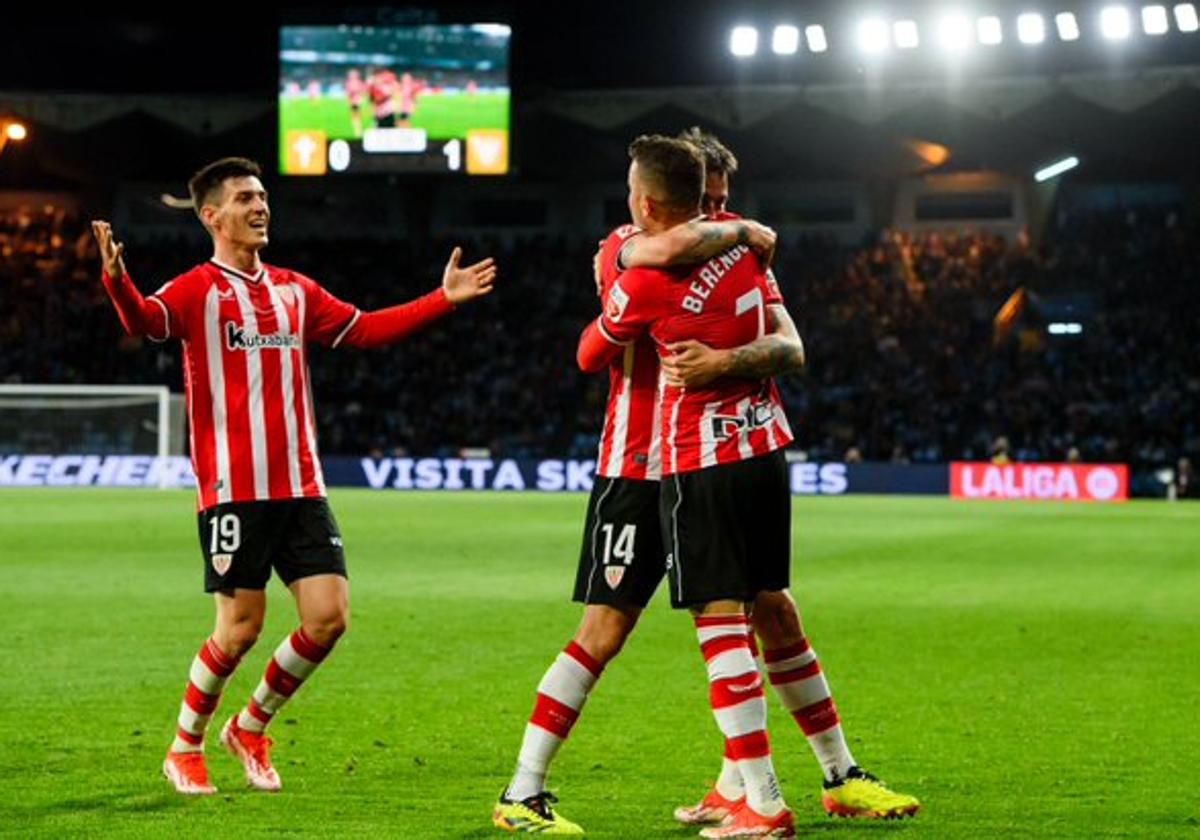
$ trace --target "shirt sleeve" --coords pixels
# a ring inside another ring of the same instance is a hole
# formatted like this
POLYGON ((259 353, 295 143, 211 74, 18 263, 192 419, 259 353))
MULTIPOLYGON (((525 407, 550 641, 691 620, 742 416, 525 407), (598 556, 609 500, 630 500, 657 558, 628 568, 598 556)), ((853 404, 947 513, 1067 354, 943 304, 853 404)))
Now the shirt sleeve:
POLYGON ((200 284, 196 280, 191 271, 168 281, 147 299, 162 309, 166 322, 166 331, 164 336, 150 336, 155 340, 164 340, 171 337, 186 341, 189 337, 189 325, 194 320, 192 316, 198 303, 200 284))
POLYGON ((613 284, 604 302, 604 311, 597 322, 598 330, 613 344, 629 344, 649 329, 650 325, 658 318, 663 305, 661 284, 658 273, 639 269, 632 269, 623 273, 613 284))
POLYGON ((304 320, 304 340, 336 348, 344 339, 361 315, 357 307, 338 298, 326 290, 314 280, 303 275, 295 275, 305 294, 304 320))
POLYGON ((764 305, 768 305, 783 304, 783 299, 782 294, 778 283, 772 269, 768 269, 763 273, 760 285, 762 286, 764 297, 764 305))

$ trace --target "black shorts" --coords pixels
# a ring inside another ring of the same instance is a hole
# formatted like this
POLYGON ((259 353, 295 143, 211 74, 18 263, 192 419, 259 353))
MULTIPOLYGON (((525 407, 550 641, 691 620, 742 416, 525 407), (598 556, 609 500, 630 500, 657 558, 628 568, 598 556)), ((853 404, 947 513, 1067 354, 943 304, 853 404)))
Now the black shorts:
POLYGON ((668 551, 668 572, 673 607, 684 608, 721 600, 751 601, 761 592, 788 589, 790 576, 791 497, 786 460, 782 450, 749 460, 665 477, 662 482, 661 517, 664 543, 668 551))
POLYGON ((396 126, 396 117, 394 113, 376 117, 376 126, 380 128, 388 128, 396 126))
POLYGON ((347 575, 342 539, 333 515, 325 498, 225 503, 208 509, 198 514, 199 534, 205 565, 205 592, 232 590, 236 588, 264 590, 273 567, 287 585, 298 579, 321 574, 347 575))
POLYGON ((650 601, 666 570, 659 520, 659 482, 597 476, 589 501, 573 600, 587 604, 644 608, 650 601))

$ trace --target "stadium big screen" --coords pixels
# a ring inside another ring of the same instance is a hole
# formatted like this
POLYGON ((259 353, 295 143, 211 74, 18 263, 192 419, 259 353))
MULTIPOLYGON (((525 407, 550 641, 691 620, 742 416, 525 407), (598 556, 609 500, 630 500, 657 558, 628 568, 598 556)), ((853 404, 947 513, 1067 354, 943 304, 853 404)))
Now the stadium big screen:
POLYGON ((508 83, 510 28, 507 24, 471 24, 391 26, 288 26, 281 29, 279 100, 279 170, 286 175, 326 176, 347 173, 440 173, 501 176, 509 171, 510 92, 508 83))

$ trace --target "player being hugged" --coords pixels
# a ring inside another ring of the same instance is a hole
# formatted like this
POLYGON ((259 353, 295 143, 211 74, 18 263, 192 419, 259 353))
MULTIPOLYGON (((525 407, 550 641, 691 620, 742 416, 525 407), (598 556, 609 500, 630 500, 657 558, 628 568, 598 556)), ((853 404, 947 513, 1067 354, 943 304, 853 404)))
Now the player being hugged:
POLYGON ((260 634, 265 614, 265 587, 273 567, 295 598, 301 625, 277 647, 259 684, 244 708, 228 720, 221 732, 221 741, 242 764, 251 787, 279 791, 282 782, 272 765, 265 729, 279 710, 328 655, 348 624, 348 588, 342 538, 328 504, 316 445, 317 433, 305 345, 373 347, 394 343, 492 290, 498 272, 491 258, 460 268, 461 249, 455 248, 445 268, 440 288, 404 305, 364 313, 298 272, 263 264, 259 252, 267 245, 270 211, 258 164, 243 158, 223 158, 203 168, 188 182, 196 213, 213 239, 213 257, 143 298, 125 268, 123 252, 107 221, 92 222, 103 264, 102 280, 127 334, 182 341, 192 466, 197 480, 199 534, 204 561, 206 591, 215 595, 216 627, 193 660, 174 738, 162 771, 180 794, 213 794, 203 755, 204 733, 226 682, 260 634))

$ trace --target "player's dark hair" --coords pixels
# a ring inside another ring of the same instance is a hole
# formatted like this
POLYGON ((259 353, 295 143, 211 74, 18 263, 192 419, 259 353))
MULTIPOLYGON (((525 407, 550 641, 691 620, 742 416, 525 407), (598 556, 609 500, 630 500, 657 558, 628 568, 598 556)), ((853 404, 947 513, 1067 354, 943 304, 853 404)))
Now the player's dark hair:
POLYGON ((214 193, 218 192, 225 180, 232 178, 253 177, 261 178, 262 172, 261 168, 255 161, 240 157, 227 157, 213 162, 200 169, 188 182, 188 187, 195 211, 199 215, 201 207, 207 203, 213 203, 215 199, 214 193))
POLYGON ((653 197, 669 207, 680 212, 692 212, 698 210, 703 192, 705 175, 704 161, 698 149, 688 141, 657 135, 643 135, 632 141, 628 150, 630 158, 637 163, 641 177, 645 180, 653 197))
POLYGON ((705 163, 706 172, 722 172, 728 175, 734 175, 738 169, 738 160, 731 150, 727 147, 714 135, 701 129, 696 125, 683 131, 678 135, 679 139, 686 141, 694 145, 700 151, 705 163))

